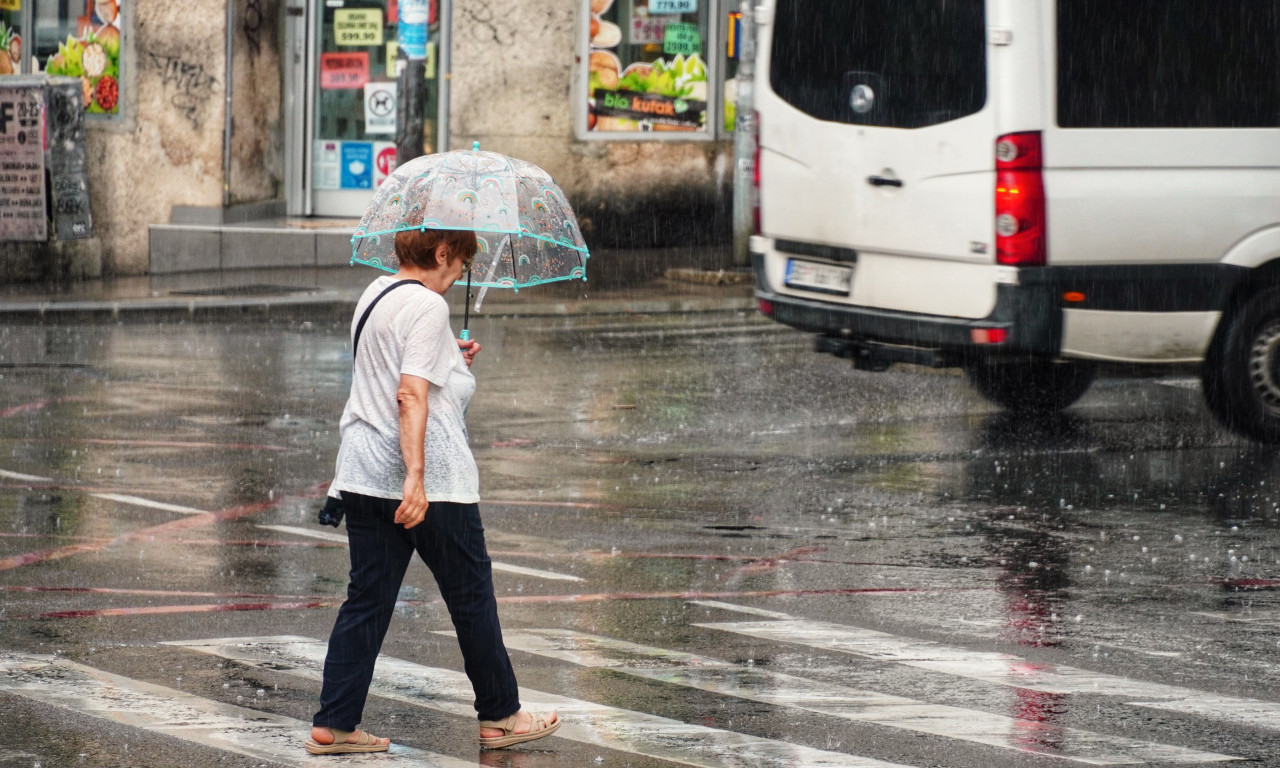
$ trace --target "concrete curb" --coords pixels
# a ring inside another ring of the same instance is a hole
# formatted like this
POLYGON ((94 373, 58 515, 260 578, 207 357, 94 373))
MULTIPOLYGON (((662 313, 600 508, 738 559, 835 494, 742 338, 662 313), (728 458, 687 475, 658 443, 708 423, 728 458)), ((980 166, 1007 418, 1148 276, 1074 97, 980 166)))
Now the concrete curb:
MULTIPOLYGON (((358 290, 322 290, 312 292, 262 296, 170 296, 109 300, 44 300, 0 302, 0 319, 12 321, 65 321, 102 318, 138 320, 160 317, 200 319, 273 315, 308 316, 332 314, 342 316, 351 312, 362 292, 358 290)), ((484 306, 484 312, 471 312, 473 318, 537 316, 685 314, 755 310, 754 298, 735 291, 718 296, 651 296, 632 298, 620 295, 577 299, 544 298, 489 300, 484 306)), ((452 315, 461 316, 464 308, 459 300, 451 296, 452 315)))

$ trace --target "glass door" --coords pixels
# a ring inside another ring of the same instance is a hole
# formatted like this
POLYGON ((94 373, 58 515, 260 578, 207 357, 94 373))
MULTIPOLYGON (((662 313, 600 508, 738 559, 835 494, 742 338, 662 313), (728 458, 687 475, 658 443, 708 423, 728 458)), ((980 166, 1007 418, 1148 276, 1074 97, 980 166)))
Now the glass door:
MULTIPOLYGON (((396 77, 398 0, 323 0, 322 7, 314 7, 312 86, 308 183, 309 214, 319 216, 358 217, 363 213, 374 191, 396 166, 395 140, 397 89, 396 77)), ((430 5, 422 152, 438 152, 444 145, 446 95, 442 93, 444 58, 447 46, 438 3, 448 0, 432 0, 430 5)))

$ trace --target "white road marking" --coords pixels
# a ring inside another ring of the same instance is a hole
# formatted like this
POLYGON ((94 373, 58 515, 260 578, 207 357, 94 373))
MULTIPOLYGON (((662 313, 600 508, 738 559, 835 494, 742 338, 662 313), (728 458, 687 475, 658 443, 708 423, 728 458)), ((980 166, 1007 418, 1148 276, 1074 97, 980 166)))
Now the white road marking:
POLYGON ((26 474, 0 469, 0 477, 26 481, 39 482, 54 482, 51 478, 26 474))
MULTIPOLYGON (((543 579, 577 582, 585 581, 581 577, 497 562, 491 563, 494 570, 543 579)), ((343 544, 347 543, 347 535, 339 533, 291 526, 271 525, 257 525, 258 528, 329 541, 339 542, 343 544)))
MULTIPOLYGON (((692 724, 650 714, 621 709, 578 699, 520 688, 521 705, 537 710, 555 709, 565 721, 555 736, 627 753, 655 757, 674 762, 706 768, 791 768, 802 765, 811 768, 904 768, 898 764, 692 724)), ((383 697, 460 716, 474 717, 474 692, 464 673, 379 656, 370 693, 383 697)), ((200 651, 243 664, 268 668, 274 672, 296 675, 319 681, 327 644, 307 637, 230 638, 165 643, 169 645, 200 651)))
POLYGON ((275 531, 292 535, 340 543, 345 545, 349 542, 345 534, 323 530, 281 525, 259 525, 254 526, 259 529, 275 531))
POLYGON ((575 582, 585 581, 581 577, 509 564, 494 561, 491 566, 494 570, 548 580, 555 580, 575 582))
POLYGON ((1129 705, 1189 714, 1249 727, 1280 730, 1280 704, 1260 700, 1226 696, 1188 688, 1125 678, 1063 665, 1035 662, 1010 654, 978 651, 892 635, 847 625, 792 619, 793 620, 704 623, 694 625, 779 642, 833 651, 996 684, 1048 693, 1113 696, 1139 700, 1125 702, 1129 705), (1213 707, 1200 706, 1201 701, 1214 701, 1213 707))
POLYGON ((125 504, 144 507, 190 515, 197 515, 210 514, 208 511, 156 501, 140 497, 110 493, 90 493, 93 497, 125 504))
POLYGON ((564 630, 534 629, 503 632, 506 647, 586 667, 606 668, 629 675, 709 692, 861 722, 865 722, 1024 752, 1029 752, 1092 765, 1120 765, 1147 762, 1203 763, 1242 759, 1235 757, 1109 735, 957 707, 937 705, 875 691, 846 688, 791 675, 729 663, 712 658, 564 630))
POLYGON ((1280 624, 1280 611, 1268 610, 1250 610, 1246 612, 1218 612, 1200 611, 1190 612, 1194 615, 1210 618, 1225 622, 1246 623, 1254 623, 1272 625, 1280 624))
POLYGON ((788 620, 794 618, 789 614, 746 606, 742 606, 713 600, 689 600, 690 604, 759 616, 764 618, 788 620))
MULTIPOLYGON (((120 676, 53 656, 5 653, 0 654, 0 690, 85 715, 100 718, 165 736, 278 764, 308 768, 333 764, 334 758, 309 756, 301 744, 309 736, 310 724, 299 720, 218 702, 180 691, 120 676)), ((398 768, 476 768, 475 760, 464 760, 393 743, 389 753, 378 756, 377 765, 398 768)))

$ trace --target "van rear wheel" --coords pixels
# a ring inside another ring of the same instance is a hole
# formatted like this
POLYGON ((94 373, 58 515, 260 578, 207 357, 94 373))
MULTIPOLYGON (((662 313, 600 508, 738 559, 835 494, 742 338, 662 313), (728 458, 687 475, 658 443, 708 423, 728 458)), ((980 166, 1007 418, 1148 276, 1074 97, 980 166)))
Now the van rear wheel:
POLYGON ((968 380, 984 398, 1008 410, 1025 413, 1049 413, 1062 410, 1074 403, 1089 389, 1096 375, 1096 366, 1090 363, 1075 361, 1058 361, 1042 358, 1021 358, 1004 360, 987 358, 971 361, 964 366, 968 380))
POLYGON ((1202 371, 1203 394, 1210 411, 1227 427, 1259 442, 1280 444, 1280 288, 1271 288, 1253 296, 1225 321, 1227 325, 1211 348, 1202 371))

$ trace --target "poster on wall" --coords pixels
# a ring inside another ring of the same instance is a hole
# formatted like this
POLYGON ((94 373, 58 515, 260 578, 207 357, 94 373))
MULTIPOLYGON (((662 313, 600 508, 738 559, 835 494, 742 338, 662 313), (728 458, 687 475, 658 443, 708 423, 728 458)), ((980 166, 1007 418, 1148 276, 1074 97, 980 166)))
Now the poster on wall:
POLYGON ((0 88, 0 241, 45 241, 48 235, 42 117, 43 113, 42 91, 38 87, 0 88))
POLYGON ((5 6, 3 0, 0 0, 0 23, 0 75, 22 74, 22 63, 21 59, 22 41, 17 29, 17 18, 4 18, 4 16, 16 17, 17 8, 9 8, 5 6))
POLYGON ((128 0, 84 0, 84 14, 76 18, 76 32, 58 45, 58 52, 51 55, 45 63, 45 71, 51 75, 75 77, 81 80, 84 105, 89 114, 119 114, 120 91, 121 5, 128 0))
POLYGON ((631 4, 630 18, 621 19, 614 0, 589 0, 588 106, 587 127, 591 132, 703 131, 707 130, 708 94, 708 72, 703 57, 704 37, 696 0, 673 0, 665 3, 631 4))

